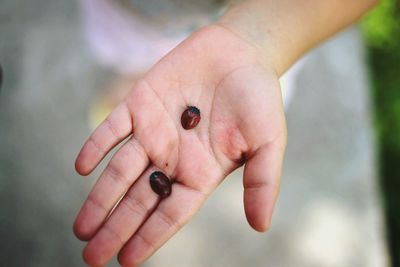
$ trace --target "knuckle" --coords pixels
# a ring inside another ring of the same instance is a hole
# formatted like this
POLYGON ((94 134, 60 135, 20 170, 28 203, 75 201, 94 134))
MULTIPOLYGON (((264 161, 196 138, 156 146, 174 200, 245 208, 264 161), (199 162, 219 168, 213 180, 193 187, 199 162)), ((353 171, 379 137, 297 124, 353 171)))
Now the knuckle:
POLYGON ((169 228, 176 229, 180 229, 182 226, 182 224, 177 220, 168 215, 167 212, 164 211, 160 209, 157 209, 155 212, 155 213, 168 227, 169 228))
POLYGON ((107 168, 107 173, 110 178, 116 183, 120 183, 126 186, 130 186, 130 182, 127 176, 121 171, 119 167, 115 165, 114 161, 111 161, 107 168))
POLYGON ((259 189, 267 187, 270 187, 271 185, 272 184, 266 181, 262 180, 263 181, 249 182, 245 183, 244 186, 245 189, 259 189))
POLYGON ((110 233, 110 234, 122 244, 124 244, 127 240, 120 235, 117 230, 112 227, 109 223, 105 223, 103 227, 103 229, 110 233))
POLYGON ((88 140, 89 143, 93 143, 92 144, 100 153, 104 153, 105 151, 102 147, 96 140, 94 137, 94 135, 91 135, 88 140))
POLYGON ((106 206, 102 203, 97 198, 93 197, 94 196, 90 194, 87 200, 88 203, 91 204, 96 207, 101 209, 106 212, 108 212, 108 210, 106 206))
POLYGON ((148 214, 148 210, 144 204, 135 197, 129 194, 126 194, 126 199, 121 203, 124 203, 131 212, 136 214, 142 217, 144 217, 148 214))
POLYGON ((119 137, 118 132, 112 123, 110 119, 110 117, 107 117, 104 121, 105 125, 109 130, 113 136, 117 139, 120 139, 120 135, 119 137))
POLYGON ((131 154, 135 154, 139 156, 139 158, 147 158, 147 155, 143 147, 136 141, 132 139, 127 144, 129 145, 129 149, 131 152, 131 154))
POLYGON ((141 241, 153 251, 157 249, 156 248, 155 244, 144 236, 139 232, 136 235, 141 241))

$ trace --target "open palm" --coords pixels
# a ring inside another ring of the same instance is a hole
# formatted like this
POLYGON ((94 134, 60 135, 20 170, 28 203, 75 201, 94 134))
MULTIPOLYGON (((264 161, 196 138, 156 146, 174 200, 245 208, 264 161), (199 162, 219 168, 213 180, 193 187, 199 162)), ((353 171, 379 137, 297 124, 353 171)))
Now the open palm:
POLYGON ((262 64, 256 48, 224 28, 213 25, 198 31, 173 50, 136 83, 126 98, 93 133, 83 147, 76 161, 76 170, 83 175, 89 174, 109 151, 123 140, 128 139, 115 154, 91 191, 75 222, 74 231, 80 239, 89 241, 84 251, 85 261, 92 266, 103 266, 119 250, 119 261, 124 266, 137 266, 152 254, 191 218, 208 196, 225 177, 236 168, 245 163, 244 180, 244 200, 246 215, 251 226, 258 231, 265 231, 269 224, 279 187, 279 181, 286 140, 286 129, 278 80, 272 69, 262 64), (160 199, 152 190, 149 183, 149 175, 155 171, 162 171, 173 181, 172 192, 168 198, 160 199), (180 116, 187 106, 195 106, 201 110, 201 121, 194 129, 186 130, 181 127, 180 116))

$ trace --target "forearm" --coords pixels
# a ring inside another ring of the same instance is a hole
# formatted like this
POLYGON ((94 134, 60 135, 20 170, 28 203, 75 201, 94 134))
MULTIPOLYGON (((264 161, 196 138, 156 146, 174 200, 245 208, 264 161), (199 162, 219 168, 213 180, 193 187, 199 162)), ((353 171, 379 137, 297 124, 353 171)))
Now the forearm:
POLYGON ((233 32, 257 47, 268 60, 279 76, 286 71, 302 54, 328 37, 354 22, 362 15, 376 4, 378 0, 262 0, 244 0, 239 3, 232 6, 218 22, 218 24, 233 32))

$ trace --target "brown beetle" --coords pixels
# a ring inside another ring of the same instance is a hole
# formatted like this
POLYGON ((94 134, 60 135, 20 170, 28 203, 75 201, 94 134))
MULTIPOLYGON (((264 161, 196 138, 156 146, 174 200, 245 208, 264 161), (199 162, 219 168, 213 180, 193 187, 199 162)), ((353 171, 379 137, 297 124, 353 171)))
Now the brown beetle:
POLYGON ((159 171, 154 171, 150 176, 150 185, 153 191, 157 194, 162 198, 164 198, 168 197, 171 193, 172 188, 171 183, 171 182, 167 176, 163 173, 159 171))
POLYGON ((193 106, 188 106, 186 110, 182 113, 181 118, 181 124, 184 129, 188 130, 193 128, 197 126, 197 125, 200 121, 201 117, 200 115, 200 111, 197 107, 193 106))

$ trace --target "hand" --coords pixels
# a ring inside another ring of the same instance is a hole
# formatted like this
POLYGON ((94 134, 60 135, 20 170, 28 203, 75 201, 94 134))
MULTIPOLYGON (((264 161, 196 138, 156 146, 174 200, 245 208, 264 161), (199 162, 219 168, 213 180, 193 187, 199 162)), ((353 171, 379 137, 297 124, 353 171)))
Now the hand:
POLYGON ((86 262, 92 266, 101 266, 107 263, 113 255, 119 251, 118 259, 123 266, 136 266, 148 258, 191 218, 210 194, 227 175, 244 163, 244 205, 248 222, 256 231, 266 231, 270 223, 273 208, 278 192, 284 151, 286 144, 286 128, 278 79, 272 67, 267 65, 268 59, 253 46, 222 26, 211 25, 195 33, 168 54, 136 83, 126 98, 92 134, 84 145, 76 160, 76 170, 83 175, 88 175, 111 149, 128 138, 112 158, 94 186, 75 221, 74 230, 77 237, 88 242, 83 254, 86 262), (161 200, 151 189, 149 183, 150 174, 158 169, 174 180, 171 196, 161 200), (186 130, 181 127, 180 116, 187 106, 197 106, 201 112, 201 121, 194 129, 186 130))

